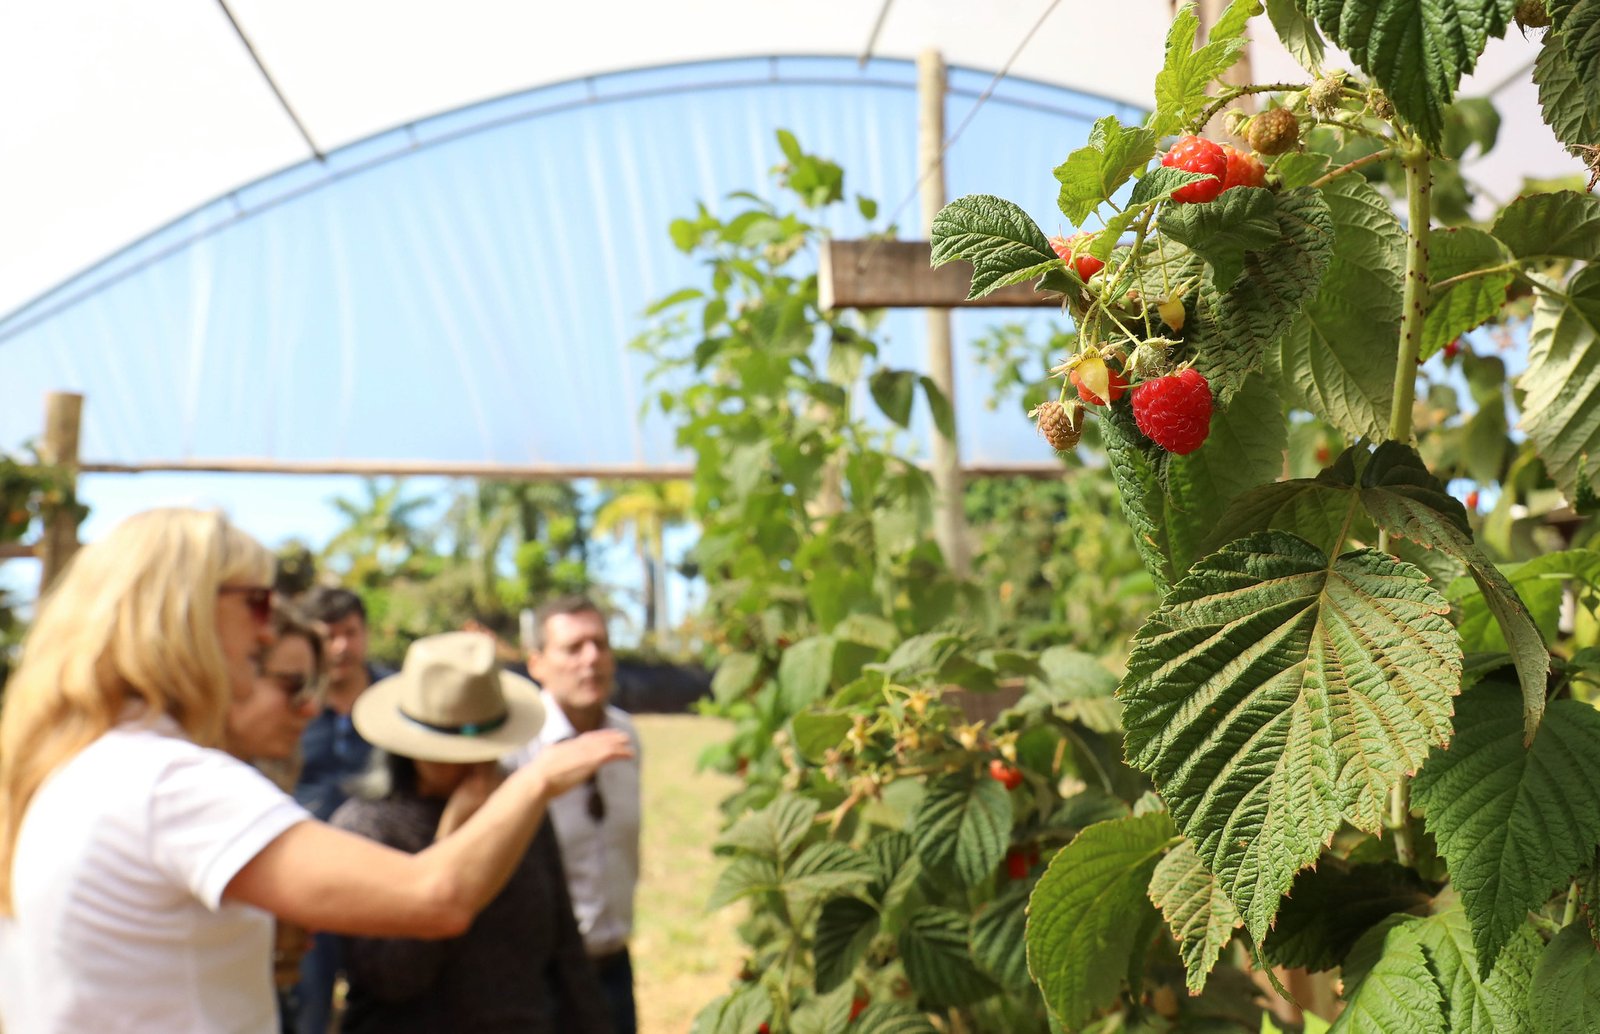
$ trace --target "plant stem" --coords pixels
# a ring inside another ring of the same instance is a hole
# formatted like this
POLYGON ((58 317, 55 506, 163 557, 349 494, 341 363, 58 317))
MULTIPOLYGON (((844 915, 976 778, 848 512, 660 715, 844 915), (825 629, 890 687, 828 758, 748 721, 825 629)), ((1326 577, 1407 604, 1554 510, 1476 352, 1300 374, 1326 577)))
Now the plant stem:
POLYGON ((1204 109, 1194 125, 1202 129, 1225 107, 1241 96, 1271 92, 1286 92, 1306 89, 1309 84, 1303 83, 1279 83, 1246 85, 1224 90, 1211 105, 1204 109))
POLYGON ((1343 175, 1392 156, 1392 151, 1386 147, 1379 149, 1345 164, 1327 173, 1310 184, 1313 188, 1320 188, 1325 186, 1333 180, 1343 175))
MULTIPOLYGON (((1406 263, 1402 300, 1401 329, 1388 438, 1405 444, 1411 439, 1417 361, 1420 351, 1429 296, 1428 271, 1431 210, 1431 156, 1420 142, 1412 142, 1402 155, 1407 191, 1408 214, 1406 263)), ((1409 813, 1409 779, 1403 774, 1389 793, 1387 826, 1393 831, 1397 862, 1410 868, 1415 865, 1416 851, 1409 813)), ((1388 532, 1381 532, 1379 548, 1387 552, 1389 544, 1388 532)))

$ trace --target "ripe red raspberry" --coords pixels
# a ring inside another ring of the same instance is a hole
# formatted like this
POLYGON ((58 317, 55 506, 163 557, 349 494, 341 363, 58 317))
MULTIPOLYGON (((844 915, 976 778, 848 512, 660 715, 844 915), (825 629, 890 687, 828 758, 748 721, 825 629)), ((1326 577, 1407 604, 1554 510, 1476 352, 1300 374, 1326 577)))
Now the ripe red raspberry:
POLYGON ((859 994, 853 996, 849 1016, 849 1021, 854 1021, 867 1007, 870 1003, 869 999, 859 994))
POLYGON ((1212 201, 1222 191, 1228 166, 1227 159, 1219 144, 1194 135, 1188 135, 1180 138, 1161 159, 1162 165, 1196 173, 1207 174, 1214 178, 1191 183, 1173 192, 1173 200, 1178 203, 1198 203, 1212 201))
POLYGON ((1014 789, 1024 781, 1024 777, 1018 769, 999 758, 995 758, 990 761, 988 769, 989 776, 999 782, 1008 790, 1014 789))
POLYGON ((1474 489, 1467 494, 1466 501, 1466 506, 1468 510, 1475 513, 1478 509, 1480 496, 1478 490, 1474 489))
POLYGON ((1461 338, 1459 336, 1443 346, 1443 352, 1446 360, 1454 359, 1460 352, 1462 348, 1461 338))
POLYGON ((1263 187, 1265 182, 1265 165, 1253 155, 1230 145, 1222 145, 1226 159, 1227 167, 1222 190, 1226 191, 1235 187, 1263 187))
POLYGON ((1013 881, 1017 881, 1026 879, 1031 868, 1026 850, 1018 847, 1009 848, 1004 859, 1008 878, 1013 881))
POLYGON ((1104 262, 1088 253, 1087 248, 1093 234, 1086 232, 1080 232, 1068 237, 1055 236, 1048 239, 1053 249, 1061 260, 1074 270, 1080 280, 1087 282, 1092 275, 1104 268, 1104 262), (1080 251, 1074 259, 1072 254, 1075 246, 1080 251))
POLYGON ((1131 402, 1137 426, 1146 436, 1166 451, 1185 456, 1198 449, 1208 437, 1213 406, 1213 396, 1208 382, 1196 369, 1187 368, 1174 375, 1147 381, 1133 388, 1131 402))

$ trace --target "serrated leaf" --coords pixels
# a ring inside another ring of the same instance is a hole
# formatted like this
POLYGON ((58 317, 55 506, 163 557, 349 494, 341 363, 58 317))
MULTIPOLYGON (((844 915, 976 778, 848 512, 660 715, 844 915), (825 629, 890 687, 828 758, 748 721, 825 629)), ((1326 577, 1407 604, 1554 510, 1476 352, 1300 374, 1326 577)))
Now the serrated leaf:
POLYGON ((1248 44, 1243 35, 1245 22, 1262 10, 1260 0, 1233 0, 1209 31, 1205 45, 1195 47, 1199 22, 1193 4, 1186 4, 1175 15, 1166 40, 1165 62, 1155 81, 1156 110, 1148 123, 1157 135, 1165 135, 1187 125, 1211 100, 1208 90, 1210 84, 1235 64, 1248 44))
MULTIPOLYGON (((1600 588, 1600 551, 1581 549, 1545 554, 1525 563, 1509 567, 1505 572, 1507 579, 1527 607, 1533 621, 1547 640, 1554 641, 1558 637, 1560 613, 1566 589, 1572 582, 1594 591, 1600 588)), ((1509 652, 1510 647, 1475 583, 1464 579, 1450 586, 1449 594, 1456 606, 1458 628, 1467 652, 1509 652)))
POLYGON ((803 712, 791 718, 791 734, 796 751, 802 759, 812 764, 823 765, 827 750, 837 748, 843 741, 846 733, 852 728, 853 720, 851 716, 840 712, 829 711, 825 712, 803 712))
POLYGON ((1558 0, 1550 5, 1554 33, 1560 35, 1573 62, 1575 73, 1581 81, 1594 82, 1600 79, 1600 0, 1558 0))
POLYGON ((1273 530, 1231 543, 1198 563, 1139 631, 1121 689, 1129 761, 1152 777, 1178 823, 1238 909, 1259 944, 1296 872, 1313 862, 1342 820, 1377 832, 1390 787, 1420 766, 1430 747, 1448 740, 1451 698, 1459 683, 1462 660, 1445 601, 1416 568, 1369 549, 1332 558, 1301 538, 1273 530))
POLYGON ((1329 1034, 1447 1034, 1441 990, 1430 969, 1412 920, 1373 932, 1385 934, 1377 960, 1348 994, 1346 1008, 1332 1024, 1329 1034))
POLYGON ((1066 721, 1077 721, 1098 733, 1120 732, 1120 704, 1113 698, 1118 680, 1095 658, 1064 645, 1049 647, 1038 657, 1042 677, 1030 676, 1026 681, 1027 693, 1016 707, 1023 710, 1035 707, 1048 707, 1066 721))
POLYGON ((1182 573, 1209 550, 1206 544, 1234 500, 1255 486, 1271 482, 1280 474, 1287 440, 1287 428, 1280 399, 1266 377, 1253 376, 1213 415, 1210 433, 1201 448, 1185 456, 1172 456, 1167 465, 1165 517, 1173 570, 1182 573))
POLYGON ((1566 258, 1591 263, 1600 258, 1600 197, 1569 190, 1523 196, 1513 201, 1500 213, 1493 227, 1493 235, 1518 259, 1531 264, 1566 258))
POLYGON ((782 889, 794 905, 808 903, 816 899, 863 889, 869 885, 875 876, 875 867, 868 856, 838 841, 823 841, 807 846, 783 872, 782 889))
POLYGON ((1530 997, 1530 1010, 1534 1030, 1541 1034, 1593 1034, 1600 1029, 1600 953, 1581 925, 1574 923, 1564 928, 1546 947, 1535 969, 1530 997))
POLYGON ((1159 217, 1160 230, 1201 256, 1214 270, 1213 282, 1219 290, 1226 290, 1242 271, 1245 253, 1267 248, 1277 243, 1280 233, 1273 196, 1269 190, 1253 187, 1239 187, 1226 191, 1211 202, 1166 206, 1159 217))
POLYGON ((973 959, 984 972, 1007 990, 1026 991, 1032 987, 1026 960, 1026 908, 1032 885, 1025 881, 1011 883, 1000 895, 980 909, 973 920, 970 937, 970 950, 973 959))
POLYGON ((1539 292, 1529 337, 1528 367, 1516 383, 1524 393, 1521 422, 1558 487, 1569 499, 1596 488, 1595 473, 1600 473, 1600 265, 1588 265, 1567 282, 1564 299, 1555 292, 1539 292))
POLYGON ((773 1007, 770 995, 763 984, 751 983, 742 986, 730 994, 716 999, 696 1016, 692 1034, 748 1034, 766 1024, 773 1016, 773 1007))
POLYGON ((1461 78, 1472 71, 1488 39, 1503 34, 1514 5, 1514 0, 1299 0, 1300 6, 1314 15, 1319 26, 1389 97, 1398 113, 1436 150, 1441 142, 1446 108, 1452 101, 1461 78))
POLYGON ((903 1006, 886 1003, 876 1003, 868 1006, 856 1019, 851 1026, 852 1034, 938 1034, 925 1015, 903 1006))
POLYGON ((1281 341, 1276 360, 1291 401, 1312 411, 1351 437, 1380 436, 1388 424, 1399 335, 1405 234, 1386 199, 1359 176, 1338 177, 1323 190, 1333 235, 1332 256, 1316 295, 1281 341))
POLYGON ((1416 921, 1412 926, 1443 993, 1448 1030, 1453 1034, 1532 1034, 1529 1013, 1529 994, 1535 965, 1545 945, 1527 922, 1518 928, 1487 979, 1481 975, 1466 915, 1458 904, 1416 921))
POLYGON ((1430 549, 1438 550, 1465 563, 1508 642, 1519 675, 1524 701, 1525 736, 1531 738, 1543 712, 1550 662, 1548 650, 1526 606, 1496 565, 1473 541, 1463 505, 1449 495, 1412 449, 1395 442, 1385 442, 1375 451, 1361 475, 1363 505, 1376 522, 1392 534, 1430 549))
POLYGON ((723 704, 729 703, 745 694, 755 682, 761 670, 761 657, 750 653, 734 653, 720 660, 711 682, 711 688, 714 699, 723 704))
POLYGON ((784 793, 762 809, 745 816, 720 836, 716 843, 716 847, 738 849, 775 862, 785 860, 809 831, 820 804, 816 800, 784 793))
POLYGON ((789 1034, 833 1034, 844 1029, 850 1022, 851 1009, 856 991, 853 985, 842 984, 833 989, 804 1001, 790 1016, 789 1034))
POLYGON ((1109 200, 1126 181, 1146 166, 1156 152, 1156 134, 1144 127, 1123 126, 1115 116, 1105 116, 1094 123, 1086 144, 1069 154, 1068 159, 1053 171, 1061 185, 1058 202, 1061 211, 1073 225, 1079 225, 1102 203, 1109 200))
MULTIPOLYGON (((1514 277, 1510 270, 1472 277, 1455 284, 1431 304, 1426 316, 1419 359, 1427 359, 1463 333, 1481 325, 1497 315, 1505 303, 1505 294, 1514 277)), ((1430 234, 1429 279, 1434 285, 1471 272, 1502 266, 1510 257, 1505 248, 1494 236, 1472 228, 1434 228, 1430 234)))
POLYGON ((913 819, 911 831, 917 854, 926 866, 937 868, 950 867, 967 886, 977 885, 988 879, 1003 856, 1009 841, 1013 820, 1012 805, 1007 791, 996 781, 985 778, 974 780, 957 776, 941 779, 930 785, 913 819))
POLYGON ((927 376, 920 376, 919 380, 927 400, 934 425, 939 434, 947 438, 954 438, 956 434, 955 415, 949 399, 932 378, 927 376))
POLYGON ((917 381, 917 376, 913 371, 878 368, 869 379, 869 388, 873 398, 881 410, 889 419, 902 428, 909 426, 917 381))
POLYGON ((1330 969, 1341 964, 1353 946, 1368 930, 1390 915, 1424 910, 1432 899, 1427 888, 1411 869, 1392 863, 1349 864, 1341 859, 1323 856, 1315 868, 1300 872, 1262 948, 1273 964, 1316 971, 1330 969))
POLYGON ((1051 1010, 1067 1029, 1076 1029, 1103 1006, 1115 1001, 1132 957, 1145 948, 1135 937, 1140 917, 1156 915, 1144 894, 1161 855, 1171 846, 1175 831, 1167 813, 1156 813, 1104 822, 1088 827, 1056 855, 1035 886, 1028 907, 1027 942, 1028 968, 1051 1010))
POLYGON ((847 981, 863 957, 880 927, 879 912, 871 905, 852 897, 840 897, 826 903, 818 918, 814 940, 815 986, 818 993, 826 993, 847 981))
POLYGON ((900 932, 898 944, 907 977, 922 1000, 941 1005, 962 1005, 987 997, 997 990, 995 984, 975 967, 968 949, 970 922, 967 916, 944 907, 927 907, 917 911, 900 932))
POLYGON ((1129 405, 1119 404, 1106 407, 1100 424, 1102 441, 1125 518, 1134 536, 1135 546, 1158 592, 1163 594, 1175 578, 1168 527, 1165 522, 1164 491, 1161 482, 1161 468, 1167 461, 1164 454, 1138 431, 1129 405))
POLYGON ((802 710, 825 695, 831 683, 835 644, 831 636, 811 636, 791 645, 782 653, 777 672, 777 681, 781 700, 786 710, 792 713, 802 710))
POLYGON ((1581 158, 1587 155, 1581 148, 1600 145, 1600 83, 1594 79, 1584 80, 1579 77, 1561 33, 1548 33, 1535 63, 1532 77, 1536 83, 1544 121, 1570 153, 1581 158))
POLYGON ((1213 551, 1232 539, 1267 530, 1288 530, 1330 554, 1342 551, 1345 540, 1353 536, 1368 542, 1375 539, 1375 528, 1364 514, 1358 514, 1359 500, 1353 491, 1355 472, 1349 462, 1354 448, 1345 450, 1335 465, 1314 478, 1301 478, 1261 485, 1240 495, 1231 503, 1202 551, 1213 551))
POLYGON ((1434 835, 1471 923, 1480 972, 1486 975, 1528 910, 1540 906, 1591 858, 1600 839, 1600 775, 1592 761, 1600 755, 1600 711, 1571 699, 1553 702, 1530 747, 1523 747, 1521 713, 1516 698, 1497 683, 1485 683, 1464 694, 1457 708, 1455 737, 1448 750, 1435 750, 1412 784, 1413 804, 1425 815, 1427 828, 1434 835))
POLYGON ((1266 11, 1273 26, 1285 48, 1306 71, 1315 75, 1320 73, 1325 53, 1325 44, 1314 22, 1290 0, 1266 0, 1266 11))
POLYGON ((1008 274, 1058 260, 1045 235, 1025 212, 1012 202, 988 195, 968 195, 946 205, 934 219, 931 230, 931 264, 935 267, 957 260, 967 261, 974 267, 968 299, 980 298, 997 288, 1008 274))
POLYGON ((749 855, 742 855, 733 859, 719 876, 706 905, 707 911, 714 911, 744 897, 776 890, 780 881, 776 865, 771 859, 749 855))
POLYGON ((1209 174, 1192 172, 1174 167, 1158 165, 1149 170, 1139 179, 1131 193, 1126 211, 1120 214, 1127 216, 1130 223, 1142 208, 1170 199, 1176 191, 1189 184, 1212 178, 1209 174))
POLYGON ((1191 994, 1199 994, 1222 951, 1241 922, 1237 912, 1194 850, 1192 843, 1186 840, 1164 856, 1155 868, 1148 889, 1150 900, 1161 912, 1178 944, 1186 969, 1186 984, 1191 994))
POLYGON ((1319 190, 1301 187, 1278 195, 1276 212, 1281 235, 1277 245, 1245 255, 1244 273, 1225 294, 1208 287, 1200 293, 1196 327, 1185 329, 1189 342, 1199 353, 1197 367, 1205 374, 1217 398, 1225 404, 1242 385, 1248 374, 1259 368, 1267 351, 1276 349, 1305 302, 1315 294, 1334 251, 1334 228, 1328 204, 1319 190))

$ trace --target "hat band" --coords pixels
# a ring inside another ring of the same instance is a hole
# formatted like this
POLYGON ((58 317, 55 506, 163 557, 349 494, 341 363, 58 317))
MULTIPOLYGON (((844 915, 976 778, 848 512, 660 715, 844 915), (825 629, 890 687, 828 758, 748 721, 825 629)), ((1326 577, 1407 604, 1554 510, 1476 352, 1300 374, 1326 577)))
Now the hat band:
POLYGON ((509 719, 509 712, 504 713, 497 718, 486 722, 454 725, 436 724, 415 717, 409 714, 402 707, 397 709, 401 716, 408 721, 432 731, 446 734, 473 737, 490 733, 504 726, 509 719))

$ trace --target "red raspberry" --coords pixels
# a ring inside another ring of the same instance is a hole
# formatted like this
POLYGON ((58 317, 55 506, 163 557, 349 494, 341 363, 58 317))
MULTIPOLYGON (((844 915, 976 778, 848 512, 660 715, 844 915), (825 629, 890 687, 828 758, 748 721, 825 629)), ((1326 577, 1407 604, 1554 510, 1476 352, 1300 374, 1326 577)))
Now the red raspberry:
POLYGON ((1479 500, 1479 491, 1475 489, 1467 493, 1466 502, 1466 508, 1474 513, 1478 510, 1479 500))
POLYGON ((1131 402, 1137 426, 1154 443, 1169 452, 1184 456, 1198 449, 1208 437, 1213 406, 1213 397, 1208 381, 1196 370, 1188 367, 1177 374, 1147 381, 1133 388, 1131 402))
POLYGON ((1214 178, 1188 184, 1174 192, 1173 200, 1178 203, 1198 203, 1211 201, 1221 192, 1228 169, 1227 158, 1219 144, 1194 135, 1188 135, 1180 138, 1161 159, 1162 165, 1190 172, 1207 174, 1214 178))
POLYGON ((1457 337, 1443 347, 1443 352, 1446 360, 1452 359, 1459 354, 1462 348, 1461 338, 1457 337))
POLYGON ((1221 145, 1226 159, 1226 173, 1224 179, 1223 191, 1241 186, 1250 187, 1263 187, 1265 182, 1265 165, 1252 154, 1229 145, 1221 145))
POLYGON ((1008 850, 1005 857, 1005 863, 1008 878, 1013 881, 1019 881, 1027 878, 1030 868, 1027 852, 1021 848, 1014 847, 1008 850))
POLYGON ((1104 262, 1088 253, 1087 248, 1093 234, 1086 232, 1080 232, 1068 237, 1055 236, 1049 239, 1053 249, 1061 260, 1074 270, 1080 280, 1087 282, 1089 278, 1104 267, 1104 262), (1079 254, 1074 258, 1072 254, 1075 246, 1079 249, 1079 254))
POLYGON ((854 1021, 867 1007, 870 1003, 869 999, 860 995, 855 995, 852 999, 849 1020, 854 1021))
POLYGON ((1022 784, 1024 777, 1018 769, 999 758, 995 758, 990 762, 988 770, 990 777, 999 782, 1008 790, 1013 789, 1022 784))

